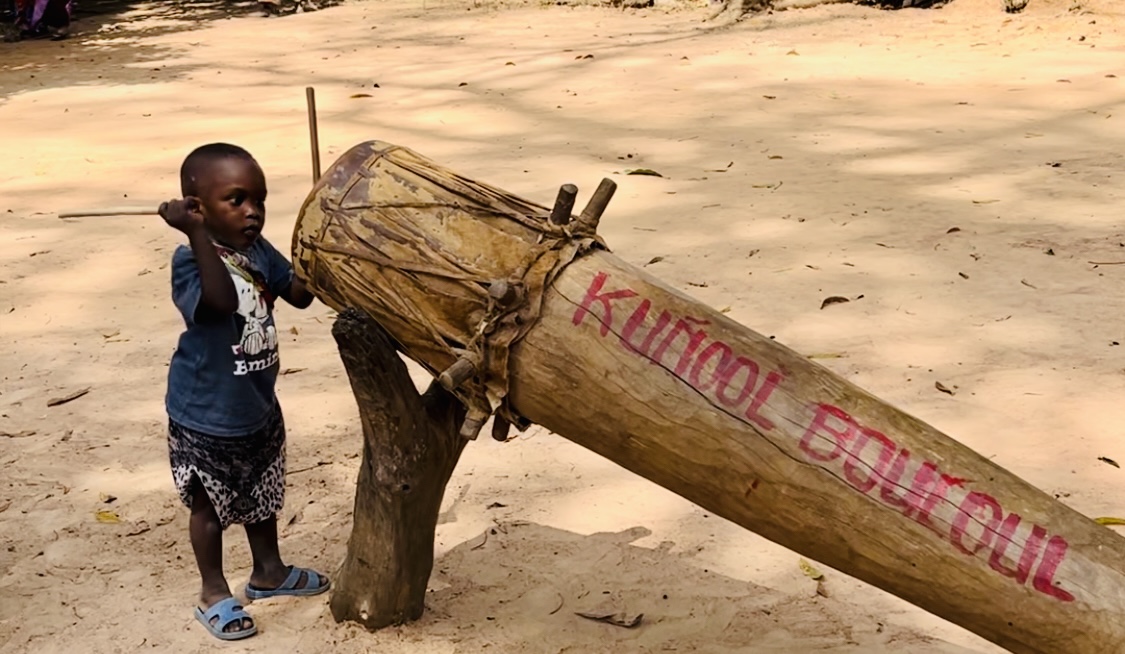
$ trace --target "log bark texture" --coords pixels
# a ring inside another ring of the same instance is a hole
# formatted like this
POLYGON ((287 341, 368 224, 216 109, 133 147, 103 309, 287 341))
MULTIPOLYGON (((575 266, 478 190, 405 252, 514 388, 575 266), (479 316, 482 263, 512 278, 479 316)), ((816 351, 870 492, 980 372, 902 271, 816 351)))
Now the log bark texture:
POLYGON ((890 592, 1018 654, 1125 654, 1125 540, 933 428, 873 396, 816 363, 709 308, 612 255, 582 233, 584 247, 571 247, 573 237, 549 221, 550 211, 427 162, 421 156, 387 144, 368 143, 344 155, 306 200, 294 235, 294 262, 319 298, 332 306, 359 305, 385 325, 407 354, 434 372, 447 369, 463 349, 487 355, 480 374, 459 390, 469 401, 500 398, 505 418, 533 421, 764 537, 890 592), (521 306, 497 310, 485 291, 508 277, 530 290, 521 306), (487 339, 490 327, 509 325, 503 341, 487 339), (503 262, 535 262, 505 272, 503 262))
POLYGON ((435 382, 420 396, 390 338, 378 323, 359 311, 350 310, 339 314, 332 329, 358 405, 363 431, 362 461, 358 477, 352 529, 345 559, 335 577, 330 606, 336 621, 353 620, 372 630, 417 619, 422 616, 427 585, 432 570, 435 530, 444 490, 466 442, 457 433, 464 411, 463 405, 435 382))

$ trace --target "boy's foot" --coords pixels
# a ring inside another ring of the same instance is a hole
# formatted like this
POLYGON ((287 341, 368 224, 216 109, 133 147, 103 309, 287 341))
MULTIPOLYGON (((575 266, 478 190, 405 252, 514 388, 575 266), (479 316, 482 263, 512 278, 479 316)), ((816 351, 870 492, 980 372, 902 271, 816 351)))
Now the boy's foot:
POLYGON ((285 595, 298 596, 308 596, 320 594, 328 590, 330 586, 330 581, 328 577, 310 569, 290 566, 275 571, 271 574, 265 573, 259 576, 253 574, 245 590, 247 597, 253 600, 285 595))
POLYGON ((195 609, 196 619, 207 628, 212 635, 222 640, 239 640, 253 636, 257 633, 257 628, 252 618, 245 612, 237 599, 233 597, 226 597, 205 608, 201 606, 195 609))

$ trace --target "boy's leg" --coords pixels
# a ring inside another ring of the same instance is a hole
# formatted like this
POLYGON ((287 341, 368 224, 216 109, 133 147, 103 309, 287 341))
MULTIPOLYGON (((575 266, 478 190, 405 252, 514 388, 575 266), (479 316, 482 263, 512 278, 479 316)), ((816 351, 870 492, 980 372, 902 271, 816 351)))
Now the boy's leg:
MULTIPOLYGON (((287 579, 292 569, 282 561, 279 551, 276 516, 264 521, 245 525, 247 536, 253 559, 253 569, 249 582, 252 588, 262 590, 271 590, 280 587, 287 579)), ((307 574, 302 572, 296 584, 296 588, 305 588, 308 583, 307 574)), ((329 581, 321 574, 318 585, 326 585, 329 581)))
MULTIPOLYGON (((202 580, 199 608, 205 611, 219 601, 232 596, 223 572, 222 551, 222 540, 223 532, 220 520, 210 499, 207 495, 200 480, 195 479, 192 485, 192 502, 189 529, 191 542, 202 580)), ((251 628, 253 624, 252 620, 244 619, 241 624, 233 622, 225 627, 224 632, 235 632, 251 628)))

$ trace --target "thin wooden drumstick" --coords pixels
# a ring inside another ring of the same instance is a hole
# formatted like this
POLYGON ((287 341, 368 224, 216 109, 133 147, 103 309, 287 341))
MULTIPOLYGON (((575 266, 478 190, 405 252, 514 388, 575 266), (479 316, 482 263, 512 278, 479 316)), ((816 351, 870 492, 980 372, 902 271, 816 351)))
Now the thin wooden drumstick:
POLYGON ((309 125, 310 140, 313 180, 314 185, 318 182, 321 176, 321 164, 320 160, 315 91, 313 87, 306 87, 307 110, 309 125))
MULTIPOLYGON (((306 93, 310 138, 313 179, 314 184, 320 179, 321 174, 315 93, 314 87, 306 87, 306 93)), ((62 219, 71 218, 121 216, 158 215, 156 209, 144 207, 122 207, 114 208, 81 210, 59 213, 58 218, 62 219)))
POLYGON ((139 216, 158 215, 157 209, 150 207, 145 207, 136 206, 132 207, 125 207, 98 209, 79 210, 67 212, 60 212, 57 217, 61 219, 72 218, 93 217, 116 216, 139 216))

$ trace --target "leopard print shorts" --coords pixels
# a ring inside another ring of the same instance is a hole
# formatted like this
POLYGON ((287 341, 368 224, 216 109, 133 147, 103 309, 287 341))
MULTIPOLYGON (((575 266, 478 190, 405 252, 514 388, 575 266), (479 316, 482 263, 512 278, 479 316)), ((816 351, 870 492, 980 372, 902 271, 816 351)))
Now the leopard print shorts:
POLYGON ((255 433, 239 437, 212 436, 190 429, 170 420, 168 436, 169 451, 174 483, 182 502, 190 509, 195 484, 201 484, 217 513, 224 530, 232 524, 253 524, 274 518, 283 507, 285 491, 285 427, 280 407, 276 407, 266 425, 255 433))

